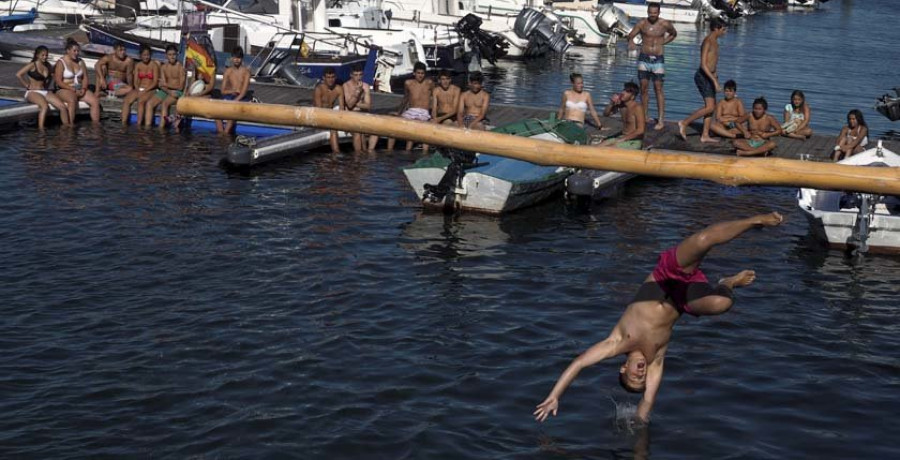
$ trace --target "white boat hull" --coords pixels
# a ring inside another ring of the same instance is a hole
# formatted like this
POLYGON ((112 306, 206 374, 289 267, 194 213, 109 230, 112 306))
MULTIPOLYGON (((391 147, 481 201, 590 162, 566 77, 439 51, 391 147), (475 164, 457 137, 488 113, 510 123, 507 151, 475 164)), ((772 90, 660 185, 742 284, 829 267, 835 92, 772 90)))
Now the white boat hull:
MULTIPOLYGON (((702 21, 702 13, 697 9, 686 7, 670 7, 663 4, 660 10, 660 18, 670 21, 681 23, 691 23, 695 24, 702 21)), ((614 6, 620 9, 631 18, 637 20, 647 18, 647 5, 615 2, 614 6)))
MULTIPOLYGON (((803 188, 798 193, 798 205, 810 223, 812 232, 818 238, 827 242, 829 246, 843 249, 857 245, 860 210, 841 201, 845 194, 841 191, 820 190, 803 188)), ((878 202, 874 208, 868 228, 866 242, 869 252, 892 253, 900 253, 900 196, 878 197, 878 202)), ((900 167, 900 156, 882 147, 879 141, 879 146, 865 151, 841 161, 840 164, 862 166, 900 167)))

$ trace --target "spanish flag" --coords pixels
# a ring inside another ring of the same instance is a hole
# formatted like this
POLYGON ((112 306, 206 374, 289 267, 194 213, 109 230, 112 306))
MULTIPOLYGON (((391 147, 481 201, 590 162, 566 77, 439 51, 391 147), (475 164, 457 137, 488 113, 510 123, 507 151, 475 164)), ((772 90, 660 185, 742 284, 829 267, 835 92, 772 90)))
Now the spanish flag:
POLYGON ((207 37, 201 37, 199 41, 196 37, 190 37, 185 50, 185 58, 186 62, 192 62, 195 70, 195 74, 200 76, 205 80, 207 84, 214 81, 216 70, 216 64, 215 53, 211 51, 213 49, 207 37))

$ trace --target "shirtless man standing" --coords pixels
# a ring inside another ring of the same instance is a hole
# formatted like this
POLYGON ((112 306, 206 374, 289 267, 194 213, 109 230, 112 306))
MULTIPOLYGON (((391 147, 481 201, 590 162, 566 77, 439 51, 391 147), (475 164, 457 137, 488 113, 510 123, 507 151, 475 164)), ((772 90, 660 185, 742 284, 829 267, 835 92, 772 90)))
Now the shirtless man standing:
POLYGON ((183 97, 186 79, 186 72, 183 65, 177 60, 178 56, 178 48, 173 44, 166 46, 166 55, 167 61, 160 66, 160 81, 156 94, 147 101, 145 113, 145 126, 152 126, 154 112, 157 105, 161 104, 159 127, 165 129, 169 107, 177 102, 178 98, 183 97))
POLYGON ((459 127, 477 130, 486 130, 485 125, 491 123, 486 116, 489 109, 490 99, 490 95, 487 91, 483 90, 483 77, 480 71, 472 72, 469 78, 469 89, 460 96, 457 112, 457 123, 459 127))
MULTIPOLYGON (((223 81, 221 89, 222 100, 249 102, 249 98, 247 93, 250 81, 250 73, 248 69, 242 65, 243 61, 243 50, 239 45, 233 49, 231 56, 231 66, 226 69, 223 75, 223 81)), ((216 120, 217 132, 223 132, 229 134, 234 132, 236 125, 233 120, 226 120, 223 128, 221 120, 216 120)))
POLYGON ((608 337, 590 348, 572 361, 558 380, 549 395, 536 409, 533 414, 538 421, 543 422, 548 416, 557 414, 559 399, 582 369, 618 355, 626 355, 626 361, 619 369, 619 382, 629 392, 643 394, 635 415, 647 424, 662 379, 664 359, 674 326, 684 312, 694 316, 718 315, 727 312, 734 304, 733 289, 751 284, 755 279, 755 271, 745 270, 711 285, 700 269, 700 264, 710 249, 730 241, 754 227, 772 227, 782 224, 783 218, 779 213, 774 212, 744 219, 715 224, 689 237, 661 254, 654 270, 644 281, 633 302, 629 305, 608 337))
MULTIPOLYGON (((406 81, 404 85, 404 96, 397 110, 401 117, 405 119, 424 122, 428 122, 431 118, 430 107, 434 85, 434 81, 430 79, 426 79, 426 65, 418 61, 414 66, 414 77, 406 81)), ((389 151, 394 149, 395 139, 389 137, 387 147, 389 151)), ((410 151, 413 145, 413 141, 407 141, 405 150, 410 151)))
POLYGON ((641 52, 638 58, 638 76, 641 87, 641 101, 645 118, 649 116, 648 110, 649 102, 649 82, 653 81, 657 101, 659 117, 655 129, 661 131, 664 127, 665 101, 664 102, 663 83, 665 74, 664 63, 664 46, 676 39, 677 33, 673 25, 668 21, 659 18, 660 8, 660 3, 654 2, 648 4, 648 17, 640 21, 632 30, 628 37, 629 48, 633 46, 633 40, 638 33, 642 38, 642 45, 641 52))
POLYGON ((754 156, 761 155, 765 156, 777 147, 776 143, 769 138, 779 136, 783 133, 781 125, 772 115, 766 113, 767 107, 767 101, 761 97, 754 100, 751 116, 746 119, 749 126, 749 138, 745 139, 738 139, 733 142, 738 156, 754 156))
MULTIPOLYGON (((330 67, 325 69, 322 82, 317 85, 314 92, 314 106, 320 108, 339 110, 343 109, 345 105, 343 87, 337 84, 336 74, 334 69, 330 67)), ((330 133, 330 144, 332 153, 340 153, 337 131, 333 130, 330 133)))
POLYGON ((629 149, 638 149, 642 148, 642 141, 646 126, 643 108, 636 103, 635 98, 638 91, 637 85, 631 81, 624 84, 624 90, 620 93, 613 96, 604 110, 604 116, 608 117, 617 112, 620 112, 624 126, 622 135, 605 140, 601 145, 612 146, 629 149))
MULTIPOLYGON (((370 111, 371 107, 371 89, 369 85, 362 81, 363 73, 363 69, 361 65, 357 64, 351 68, 351 79, 342 85, 344 97, 344 110, 366 112, 370 111)), ((358 133, 352 133, 352 141, 355 154, 374 150, 374 145, 371 141, 367 142, 364 134, 358 133)), ((377 136, 372 136, 375 140, 377 143, 377 136)))
POLYGON ((132 91, 132 86, 131 79, 135 63, 133 59, 126 54, 126 48, 123 42, 117 41, 113 48, 113 53, 105 55, 96 63, 94 68, 96 76, 96 94, 99 98, 100 93, 105 90, 109 95, 118 97, 123 96, 132 91))
POLYGON ((715 113, 715 120, 711 123, 710 130, 720 136, 732 139, 737 138, 739 134, 746 138, 749 138, 749 133, 744 126, 747 116, 744 106, 741 100, 736 97, 736 82, 729 80, 724 84, 724 98, 718 102, 715 113))
POLYGON ((718 39, 724 35, 727 30, 724 21, 714 17, 710 22, 710 32, 704 40, 701 46, 701 61, 699 69, 695 72, 694 81, 704 101, 705 106, 697 110, 687 118, 678 122, 679 135, 683 140, 687 141, 686 127, 696 119, 703 118, 703 127, 700 140, 703 143, 715 143, 719 141, 711 138, 709 134, 711 123, 711 117, 716 107, 716 93, 721 92, 717 71, 717 66, 719 55, 719 46, 718 39))

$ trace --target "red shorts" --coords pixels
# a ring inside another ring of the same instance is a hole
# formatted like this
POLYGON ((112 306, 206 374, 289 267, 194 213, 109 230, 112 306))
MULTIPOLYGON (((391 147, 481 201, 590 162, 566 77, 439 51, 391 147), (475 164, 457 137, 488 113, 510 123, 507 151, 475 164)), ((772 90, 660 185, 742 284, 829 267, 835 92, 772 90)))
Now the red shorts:
POLYGON ((669 249, 661 253, 657 264, 652 273, 654 279, 679 312, 686 312, 693 315, 687 303, 687 290, 689 285, 693 283, 701 283, 708 284, 708 280, 702 271, 698 268, 689 273, 685 272, 678 263, 676 255, 677 246, 669 249))

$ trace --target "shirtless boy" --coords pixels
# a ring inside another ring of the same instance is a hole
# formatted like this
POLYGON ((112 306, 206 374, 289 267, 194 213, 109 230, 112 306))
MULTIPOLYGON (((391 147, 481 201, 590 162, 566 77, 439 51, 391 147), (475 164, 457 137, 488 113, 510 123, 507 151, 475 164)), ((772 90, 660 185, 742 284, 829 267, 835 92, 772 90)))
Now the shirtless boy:
POLYGON ((166 61, 160 67, 160 80, 158 88, 155 95, 147 101, 145 114, 145 126, 151 126, 153 121, 153 116, 156 106, 161 104, 159 127, 165 128, 169 107, 176 103, 179 97, 183 97, 186 79, 186 72, 182 64, 177 60, 178 56, 178 50, 175 45, 171 44, 166 47, 166 61))
MULTIPOLYGON (((371 89, 369 85, 362 81, 363 73, 363 69, 361 65, 357 64, 351 68, 351 79, 342 85, 344 97, 344 110, 366 112, 370 111, 371 107, 371 89)), ((360 133, 352 133, 352 141, 355 154, 373 150, 375 146, 373 142, 366 142, 365 135, 360 133)), ((377 143, 377 136, 370 136, 373 137, 377 143)))
POLYGON ((777 211, 744 219, 715 224, 689 237, 661 254, 654 270, 644 281, 637 294, 607 338, 591 347, 571 362, 559 379, 546 399, 538 405, 533 414, 538 421, 543 422, 548 416, 558 414, 559 399, 582 369, 618 355, 626 355, 626 361, 619 369, 619 382, 628 392, 643 393, 635 415, 644 422, 649 422, 651 410, 662 380, 664 359, 674 326, 684 312, 694 316, 718 315, 727 312, 734 304, 733 289, 746 286, 755 281, 755 271, 745 270, 711 285, 700 268, 700 264, 710 249, 730 241, 755 227, 772 227, 782 224, 783 218, 777 211))
POLYGON ((459 127, 477 130, 486 130, 485 125, 491 123, 486 116, 489 109, 490 99, 490 94, 483 89, 483 77, 481 72, 476 71, 471 73, 469 79, 469 88, 460 97, 457 112, 457 123, 459 127))
POLYGON ((439 85, 434 89, 432 103, 432 123, 452 125, 456 124, 456 117, 459 100, 461 93, 461 89, 452 83, 450 71, 442 70, 439 77, 439 85))
POLYGON ((746 139, 737 139, 733 141, 738 156, 756 156, 761 155, 765 156, 777 147, 776 143, 769 138, 782 135, 782 125, 771 115, 766 112, 767 108, 767 101, 761 97, 754 100, 751 116, 746 119, 749 127, 749 137, 746 139))
POLYGON ((717 135, 731 139, 735 139, 740 135, 748 139, 749 134, 744 125, 748 115, 741 100, 736 97, 736 82, 729 80, 724 84, 724 98, 716 104, 715 119, 710 126, 710 130, 717 135))
POLYGON ((648 118, 649 96, 649 82, 653 82, 656 95, 659 116, 655 129, 662 130, 664 126, 665 105, 663 87, 665 72, 664 46, 676 39, 677 33, 674 27, 669 21, 660 19, 660 3, 651 1, 648 5, 648 17, 638 22, 628 36, 629 47, 633 46, 633 40, 638 33, 642 38, 641 52, 638 58, 638 76, 641 87, 641 102, 644 112, 644 116, 648 118))
MULTIPOLYGON (((326 68, 323 75, 323 81, 316 86, 314 93, 314 106, 320 108, 342 110, 345 105, 343 87, 337 84, 336 74, 334 68, 326 68)), ((333 129, 330 133, 330 144, 332 153, 339 153, 338 133, 333 129)))
MULTIPOLYGON (((414 66, 414 77, 406 81, 404 85, 404 96, 397 110, 401 117, 405 119, 424 122, 428 122, 431 118, 430 107, 434 85, 434 81, 430 79, 426 79, 426 65, 418 61, 414 66)), ((387 150, 393 150, 396 140, 392 138, 388 138, 387 150)), ((405 150, 410 151, 413 145, 413 141, 407 141, 405 150)), ((424 147, 427 154, 427 145, 424 147)))
MULTIPOLYGON (((232 50, 231 57, 231 66, 226 69, 223 75, 223 81, 221 91, 221 100, 249 102, 248 91, 250 80, 250 73, 248 69, 242 65, 244 53, 242 47, 238 46, 232 50)), ((217 132, 223 132, 229 134, 234 132, 236 125, 233 120, 226 120, 223 129, 222 120, 216 120, 217 132)))
POLYGON ((604 110, 604 116, 608 117, 617 112, 621 114, 624 126, 622 135, 605 140, 601 145, 614 146, 619 148, 636 149, 642 148, 642 141, 646 126, 643 109, 635 100, 638 88, 636 84, 632 82, 627 82, 624 86, 624 90, 620 93, 613 96, 604 110))
POLYGON ((94 68, 96 76, 96 93, 98 97, 101 91, 106 91, 109 95, 118 97, 123 96, 132 91, 132 86, 131 79, 135 63, 133 59, 126 54, 126 48, 123 42, 117 41, 113 48, 113 53, 105 55, 96 63, 94 68))
POLYGON ((701 61, 699 69, 695 72, 694 81, 704 101, 705 106, 697 110, 687 118, 678 122, 679 135, 683 140, 687 140, 686 128, 694 121, 703 117, 703 126, 700 141, 704 143, 715 143, 719 141, 711 138, 709 134, 711 123, 711 118, 716 106, 716 93, 721 92, 717 71, 717 66, 719 55, 719 46, 718 39, 724 35, 727 29, 724 22, 719 19, 715 18, 710 20, 710 32, 704 40, 701 46, 701 61))

